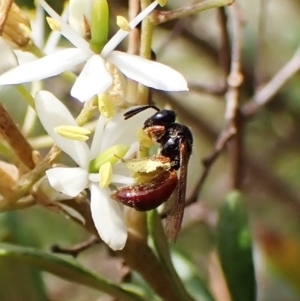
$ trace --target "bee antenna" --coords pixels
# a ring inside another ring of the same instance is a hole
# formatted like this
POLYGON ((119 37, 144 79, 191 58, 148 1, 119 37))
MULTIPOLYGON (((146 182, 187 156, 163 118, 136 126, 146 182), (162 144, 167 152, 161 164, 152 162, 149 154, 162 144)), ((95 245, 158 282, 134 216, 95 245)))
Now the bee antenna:
POLYGON ((124 119, 126 120, 132 117, 141 112, 150 108, 152 108, 156 110, 156 111, 160 111, 160 109, 154 105, 145 105, 147 106, 142 106, 135 108, 131 110, 130 110, 124 114, 124 119))

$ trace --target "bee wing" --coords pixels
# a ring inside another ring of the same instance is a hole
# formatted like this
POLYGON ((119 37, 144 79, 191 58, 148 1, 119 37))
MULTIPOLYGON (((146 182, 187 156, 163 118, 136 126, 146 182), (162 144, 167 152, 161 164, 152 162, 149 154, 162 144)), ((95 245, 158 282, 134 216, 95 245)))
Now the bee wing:
POLYGON ((173 208, 170 213, 166 218, 165 232, 170 242, 171 241, 176 241, 177 236, 181 228, 181 224, 182 222, 185 204, 186 187, 187 179, 187 172, 189 156, 187 149, 186 143, 180 143, 180 170, 179 181, 177 189, 177 196, 176 201, 173 208))

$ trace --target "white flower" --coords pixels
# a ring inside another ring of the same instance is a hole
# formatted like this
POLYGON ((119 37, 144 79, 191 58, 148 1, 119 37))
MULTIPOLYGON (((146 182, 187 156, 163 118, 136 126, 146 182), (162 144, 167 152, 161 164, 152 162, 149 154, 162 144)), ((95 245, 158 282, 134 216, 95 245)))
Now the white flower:
MULTIPOLYGON (((130 146, 125 158, 135 153, 138 149, 138 143, 134 141, 136 130, 142 127, 144 122, 154 111, 150 109, 135 116, 125 121, 123 117, 123 112, 118 114, 110 120, 102 116, 99 119, 92 143, 90 149, 85 142, 77 141, 64 138, 55 132, 54 128, 64 125, 73 126, 77 126, 77 123, 68 110, 56 97, 49 92, 45 91, 38 91, 35 97, 35 104, 37 113, 43 126, 49 135, 53 138, 54 142, 78 164, 78 167, 63 167, 53 168, 46 171, 47 176, 50 184, 53 188, 60 192, 73 197, 77 195, 86 188, 90 188, 91 196, 91 212, 93 220, 100 237, 106 243, 114 250, 122 249, 125 245, 127 238, 127 230, 123 218, 122 205, 110 198, 111 190, 107 187, 102 189, 99 184, 99 173, 91 173, 89 170, 90 161, 109 148, 117 144, 124 144, 130 146)), ((122 163, 118 163, 113 166, 113 172, 111 183, 118 184, 127 185, 134 184, 134 179, 124 174, 125 169, 122 163)))
MULTIPOLYGON (((74 13, 73 5, 70 12, 72 15, 70 20, 74 30, 60 18, 52 8, 43 0, 38 0, 51 17, 59 21, 61 26, 61 34, 67 38, 76 48, 69 48, 61 50, 30 63, 19 66, 11 70, 0 76, 0 85, 18 84, 42 79, 57 75, 81 63, 86 62, 84 67, 74 84, 71 91, 71 95, 82 102, 86 101, 96 95, 104 92, 112 85, 112 78, 105 68, 105 61, 110 62, 126 76, 146 86, 160 90, 171 91, 184 91, 188 90, 186 81, 180 73, 165 65, 142 58, 141 57, 117 51, 113 51, 117 46, 128 34, 128 32, 120 29, 112 39, 105 45, 100 54, 93 52, 89 47, 88 42, 81 37, 77 32, 81 32, 78 28, 82 22, 82 13, 78 15, 78 10, 74 13), (76 20, 79 25, 76 27, 76 20)), ((155 1, 128 24, 133 28, 149 14, 157 5, 157 1, 155 1)), ((85 0, 86 3, 94 0, 85 0)), ((87 8, 91 6, 84 3, 87 8)), ((87 22, 90 19, 86 17, 87 22)))

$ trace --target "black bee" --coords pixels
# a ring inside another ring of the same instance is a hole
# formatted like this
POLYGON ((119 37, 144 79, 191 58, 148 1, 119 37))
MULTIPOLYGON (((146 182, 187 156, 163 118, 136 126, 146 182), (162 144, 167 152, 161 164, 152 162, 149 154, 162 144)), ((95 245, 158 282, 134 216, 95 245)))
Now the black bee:
POLYGON ((162 167, 155 177, 149 181, 142 183, 124 187, 112 194, 112 198, 140 211, 146 211, 154 209, 163 203, 171 199, 173 192, 177 189, 177 195, 175 205, 167 216, 166 221, 166 235, 172 241, 176 240, 177 235, 180 230, 184 211, 187 176, 187 171, 189 159, 192 152, 193 142, 193 137, 191 132, 188 127, 175 122, 176 116, 175 112, 171 110, 161 110, 154 106, 142 106, 129 111, 124 114, 125 120, 147 109, 152 108, 157 111, 154 115, 147 119, 144 123, 143 129, 155 142, 159 143, 161 147, 159 155, 148 158, 145 160, 159 161, 162 163, 162 167), (179 177, 177 177, 176 170, 179 170, 179 177))

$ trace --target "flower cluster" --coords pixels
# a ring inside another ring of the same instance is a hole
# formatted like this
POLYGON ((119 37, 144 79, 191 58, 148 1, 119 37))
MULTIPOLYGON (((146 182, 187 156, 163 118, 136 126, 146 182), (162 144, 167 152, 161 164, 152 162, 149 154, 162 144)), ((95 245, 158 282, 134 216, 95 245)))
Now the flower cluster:
MULTIPOLYGON (((106 62, 110 62, 126 76, 146 86, 167 91, 176 91, 187 90, 187 83, 182 75, 168 66, 133 55, 118 51, 113 51, 116 46, 127 36, 129 32, 120 29, 114 37, 103 46, 99 54, 91 49, 89 44, 83 37, 84 32, 82 28, 83 24, 82 19, 92 20, 85 12, 91 8, 96 0, 83 1, 79 0, 70 1, 70 25, 64 22, 48 4, 43 0, 39 0, 40 3, 52 18, 59 22, 60 26, 61 34, 72 43, 75 47, 61 50, 48 55, 40 59, 21 65, 6 72, 0 76, 0 85, 15 84, 39 80, 54 76, 71 69, 75 66, 81 63, 86 62, 84 67, 74 84, 71 91, 72 96, 83 102, 88 100, 95 95, 105 92, 112 85, 112 78, 105 66, 106 62)), ((130 28, 134 27, 154 9, 158 2, 154 1, 146 10, 141 13, 129 23, 130 28)), ((94 24, 90 24, 91 29, 94 24)))
POLYGON ((44 128, 53 139, 56 144, 77 163, 78 167, 60 167, 49 169, 46 173, 51 186, 58 191, 69 196, 77 196, 83 189, 90 188, 91 194, 91 211, 94 222, 100 236, 112 249, 116 250, 124 248, 127 237, 127 232, 123 217, 121 205, 110 198, 111 193, 108 184, 127 185, 133 184, 134 180, 130 176, 119 160, 112 167, 112 172, 109 183, 102 183, 107 181, 101 178, 106 177, 106 173, 100 174, 92 168, 90 163, 96 158, 101 158, 102 162, 100 167, 111 160, 110 156, 114 156, 114 154, 122 155, 125 159, 137 152, 139 146, 135 141, 135 132, 142 127, 144 120, 150 116, 153 111, 149 110, 135 116, 128 121, 124 121, 123 112, 118 114, 109 120, 101 115, 98 121, 91 146, 90 148, 86 142, 65 138, 58 134, 55 129, 61 126, 72 126, 76 127, 77 123, 68 110, 54 95, 46 91, 40 91, 36 93, 35 101, 36 111, 44 128))
MULTIPOLYGON (((0 38, 1 53, 5 53, 8 64, 0 66, 0 86, 17 84, 41 80, 71 70, 79 64, 84 63, 84 67, 77 78, 71 90, 71 95, 83 103, 106 92, 113 84, 113 76, 108 65, 112 65, 127 77, 148 87, 168 91, 187 91, 187 82, 180 73, 165 65, 133 55, 114 50, 123 39, 128 35, 129 31, 139 23, 159 4, 156 0, 130 22, 113 37, 107 42, 108 26, 108 6, 106 0, 70 0, 69 7, 69 23, 65 22, 44 0, 38 0, 39 5, 51 16, 49 23, 51 27, 57 29, 74 47, 67 48, 50 53, 43 57, 23 64, 18 64, 14 54, 0 38)), ((136 141, 135 135, 138 129, 142 128, 144 120, 152 115, 153 111, 147 110, 135 116, 129 120, 123 121, 123 111, 109 119, 101 115, 98 121, 90 148, 84 140, 88 138, 85 131, 80 128, 67 108, 52 93, 45 91, 38 91, 35 96, 35 110, 43 126, 58 147, 72 158, 79 167, 58 167, 47 170, 46 175, 53 189, 73 198, 88 187, 91 193, 90 207, 93 220, 100 237, 114 250, 122 249, 125 245, 127 238, 127 230, 123 218, 122 205, 111 199, 110 184, 116 186, 133 184, 134 180, 119 158, 133 157, 140 147, 136 141)))

